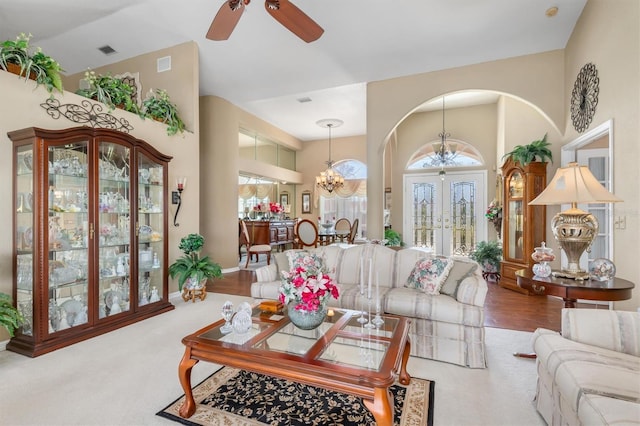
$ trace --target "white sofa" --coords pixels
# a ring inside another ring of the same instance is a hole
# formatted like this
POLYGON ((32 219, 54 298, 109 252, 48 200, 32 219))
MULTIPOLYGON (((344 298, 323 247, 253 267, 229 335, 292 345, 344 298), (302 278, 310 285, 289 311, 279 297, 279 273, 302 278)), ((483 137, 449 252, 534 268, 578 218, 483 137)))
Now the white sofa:
POLYGON ((640 424, 640 314, 635 312, 586 309, 562 309, 562 334, 544 329, 535 330, 533 341, 534 350, 537 356, 538 379, 536 397, 536 408, 549 425, 563 425, 640 424))
MULTIPOLYGON (((454 266, 451 270, 440 294, 430 295, 413 288, 405 288, 406 281, 417 261, 432 255, 417 249, 394 250, 377 244, 364 244, 346 247, 333 245, 309 249, 319 254, 339 287, 341 297, 336 301, 331 298, 331 304, 336 307, 359 310, 366 301, 366 291, 364 297, 360 291, 360 279, 363 272, 365 282, 368 282, 368 270, 361 271, 361 259, 373 259, 373 276, 378 276, 381 305, 385 313, 410 317, 411 355, 437 360, 474 368, 486 368, 485 352, 484 303, 487 290, 487 285, 477 264, 467 258, 455 258, 454 266)), ((277 299, 280 285, 280 271, 289 269, 288 258, 285 252, 274 254, 274 262, 257 270, 257 282, 252 283, 251 296, 257 299, 277 299)))

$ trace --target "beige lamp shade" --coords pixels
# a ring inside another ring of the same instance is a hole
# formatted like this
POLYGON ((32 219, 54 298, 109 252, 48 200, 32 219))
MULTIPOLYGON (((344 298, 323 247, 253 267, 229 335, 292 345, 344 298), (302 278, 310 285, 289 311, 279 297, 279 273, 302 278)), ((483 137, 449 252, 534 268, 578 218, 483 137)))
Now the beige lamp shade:
POLYGON ((565 167, 559 168, 556 172, 553 178, 546 188, 534 199, 529 203, 532 205, 549 205, 570 204, 593 203, 604 203, 621 202, 622 200, 614 195, 601 185, 586 166, 581 166, 574 162, 571 162, 565 167))

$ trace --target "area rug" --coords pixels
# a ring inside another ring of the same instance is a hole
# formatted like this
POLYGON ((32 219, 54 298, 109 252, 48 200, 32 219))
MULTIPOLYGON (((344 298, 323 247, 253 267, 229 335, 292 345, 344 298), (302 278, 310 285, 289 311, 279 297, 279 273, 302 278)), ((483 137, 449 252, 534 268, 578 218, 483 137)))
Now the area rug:
MULTIPOLYGON (((375 424, 373 416, 358 397, 233 368, 223 367, 195 387, 193 393, 197 406, 195 414, 188 419, 184 419, 179 416, 179 410, 184 400, 184 394, 156 415, 187 425, 322 425, 369 426, 375 424)), ((413 378, 407 387, 397 384, 389 388, 394 396, 394 426, 433 426, 434 381, 413 378)))

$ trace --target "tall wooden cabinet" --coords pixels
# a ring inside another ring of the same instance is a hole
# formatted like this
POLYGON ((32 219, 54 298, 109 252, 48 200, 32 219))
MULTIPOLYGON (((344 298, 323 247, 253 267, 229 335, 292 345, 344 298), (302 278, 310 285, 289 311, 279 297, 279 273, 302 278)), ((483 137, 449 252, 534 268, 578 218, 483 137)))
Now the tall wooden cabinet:
POLYGON ((525 166, 509 158, 502 167, 504 196, 503 205, 503 260, 501 266, 501 277, 499 284, 503 287, 529 294, 529 292, 517 286, 515 271, 525 268, 530 269, 535 262, 531 258, 534 248, 546 239, 546 206, 533 205, 528 204, 546 188, 546 162, 532 162, 525 166))
POLYGON ((7 135, 13 142, 13 171, 14 225, 13 229, 14 273, 13 297, 26 322, 6 348, 29 356, 37 356, 175 308, 168 302, 167 251, 168 220, 167 183, 169 157, 160 153, 148 143, 118 131, 83 127, 56 131, 32 128, 11 132, 7 135))

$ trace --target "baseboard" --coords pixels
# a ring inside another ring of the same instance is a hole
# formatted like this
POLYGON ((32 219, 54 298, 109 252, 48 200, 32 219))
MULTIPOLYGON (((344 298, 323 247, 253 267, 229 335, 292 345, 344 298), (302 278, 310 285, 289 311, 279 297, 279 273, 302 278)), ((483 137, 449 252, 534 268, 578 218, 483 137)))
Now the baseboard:
POLYGON ((1 341, 0 344, 0 351, 5 351, 6 349, 6 347, 9 342, 9 340, 4 340, 6 341, 1 341))

